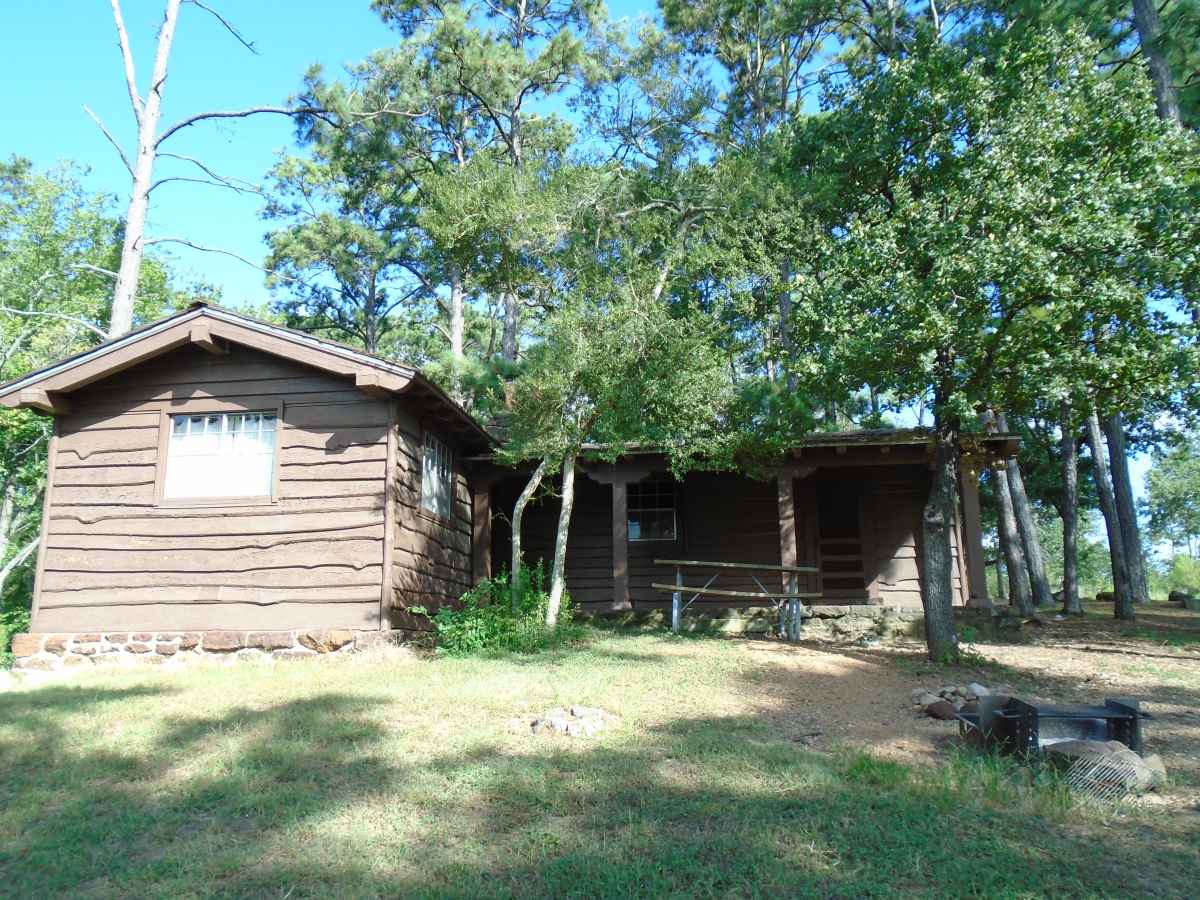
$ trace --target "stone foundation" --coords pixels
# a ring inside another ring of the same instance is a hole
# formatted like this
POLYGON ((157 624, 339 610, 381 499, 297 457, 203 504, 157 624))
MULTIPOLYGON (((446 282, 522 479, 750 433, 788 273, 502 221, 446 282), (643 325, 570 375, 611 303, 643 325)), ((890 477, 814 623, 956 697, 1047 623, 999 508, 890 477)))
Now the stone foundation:
POLYGON ((375 647, 408 643, 412 633, 403 630, 383 631, 325 629, 308 631, 243 631, 219 630, 198 632, 142 632, 36 633, 14 635, 12 642, 15 670, 49 671, 109 664, 162 664, 172 660, 180 662, 208 658, 255 660, 290 660, 316 657, 327 654, 353 652, 375 647))
MULTIPOLYGON (((919 607, 860 605, 819 605, 804 608, 800 640, 854 641, 868 636, 883 639, 904 636, 918 637, 922 634, 923 610, 919 607)), ((778 626, 778 612, 768 607, 747 608, 710 608, 697 611, 690 609, 683 615, 681 630, 690 633, 738 634, 774 634, 778 626)), ((604 615, 605 620, 623 627, 661 629, 670 627, 670 610, 655 609, 644 611, 604 615)))

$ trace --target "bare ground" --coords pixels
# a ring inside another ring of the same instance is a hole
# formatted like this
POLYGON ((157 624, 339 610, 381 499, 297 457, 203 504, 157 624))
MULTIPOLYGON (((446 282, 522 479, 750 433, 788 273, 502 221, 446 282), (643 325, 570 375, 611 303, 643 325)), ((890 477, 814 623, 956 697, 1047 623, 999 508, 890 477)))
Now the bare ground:
POLYGON ((847 744, 906 762, 936 763, 956 745, 957 725, 925 718, 911 705, 911 691, 976 681, 1008 693, 1045 702, 1101 704, 1108 697, 1135 697, 1154 718, 1144 728, 1146 752, 1161 754, 1172 780, 1168 788, 1142 801, 1200 815, 1200 614, 1158 604, 1139 610, 1137 623, 1116 623, 1107 607, 1091 604, 1084 617, 1055 621, 1052 614, 1040 625, 1027 625, 1003 642, 982 638, 971 644, 967 664, 951 667, 930 664, 917 641, 868 649, 808 643, 790 645, 768 639, 749 642, 748 653, 772 661, 746 699, 795 740, 817 750, 847 744))

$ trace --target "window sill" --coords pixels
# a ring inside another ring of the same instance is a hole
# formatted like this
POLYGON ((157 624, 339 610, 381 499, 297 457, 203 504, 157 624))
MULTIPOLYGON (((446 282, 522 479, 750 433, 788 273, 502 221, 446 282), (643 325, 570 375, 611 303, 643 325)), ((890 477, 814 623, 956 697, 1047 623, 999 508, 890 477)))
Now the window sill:
POLYGON ((678 541, 678 537, 665 537, 663 538, 629 538, 628 543, 675 543, 678 541))
POLYGON ((241 506, 266 506, 273 505, 278 502, 277 498, 266 496, 248 496, 244 497, 179 498, 164 498, 159 500, 158 507, 170 508, 236 507, 241 506))
POLYGON ((454 524, 454 520, 440 515, 423 508, 418 510, 418 516, 436 525, 447 528, 452 528, 454 524))

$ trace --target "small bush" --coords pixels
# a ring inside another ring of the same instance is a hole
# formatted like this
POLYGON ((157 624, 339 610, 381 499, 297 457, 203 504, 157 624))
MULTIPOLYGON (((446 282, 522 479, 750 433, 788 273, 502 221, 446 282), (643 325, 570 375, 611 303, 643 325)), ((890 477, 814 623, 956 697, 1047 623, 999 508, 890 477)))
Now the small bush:
POLYGON ((6 606, 0 609, 0 669, 11 668, 14 658, 10 650, 12 636, 19 633, 28 631, 30 620, 30 610, 23 605, 6 606))
POLYGON ((560 645, 579 636, 580 629, 574 622, 574 608, 569 596, 564 593, 560 610, 558 627, 547 629, 545 618, 549 595, 546 587, 543 563, 539 562, 537 566, 521 570, 517 609, 513 609, 509 573, 505 572, 483 582, 463 595, 459 608, 443 607, 431 618, 437 630, 438 652, 455 656, 489 652, 533 653, 560 645))

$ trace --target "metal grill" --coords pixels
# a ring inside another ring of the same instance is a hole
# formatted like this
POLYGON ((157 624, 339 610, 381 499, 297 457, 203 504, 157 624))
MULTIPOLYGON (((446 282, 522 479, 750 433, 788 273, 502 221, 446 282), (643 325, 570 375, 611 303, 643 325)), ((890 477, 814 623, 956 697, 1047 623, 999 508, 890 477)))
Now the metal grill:
POLYGON ((1127 760, 1098 754, 1077 759, 1068 770, 1065 776, 1065 782, 1070 789, 1089 799, 1102 802, 1117 802, 1126 796, 1137 781, 1138 771, 1134 764, 1127 760))

